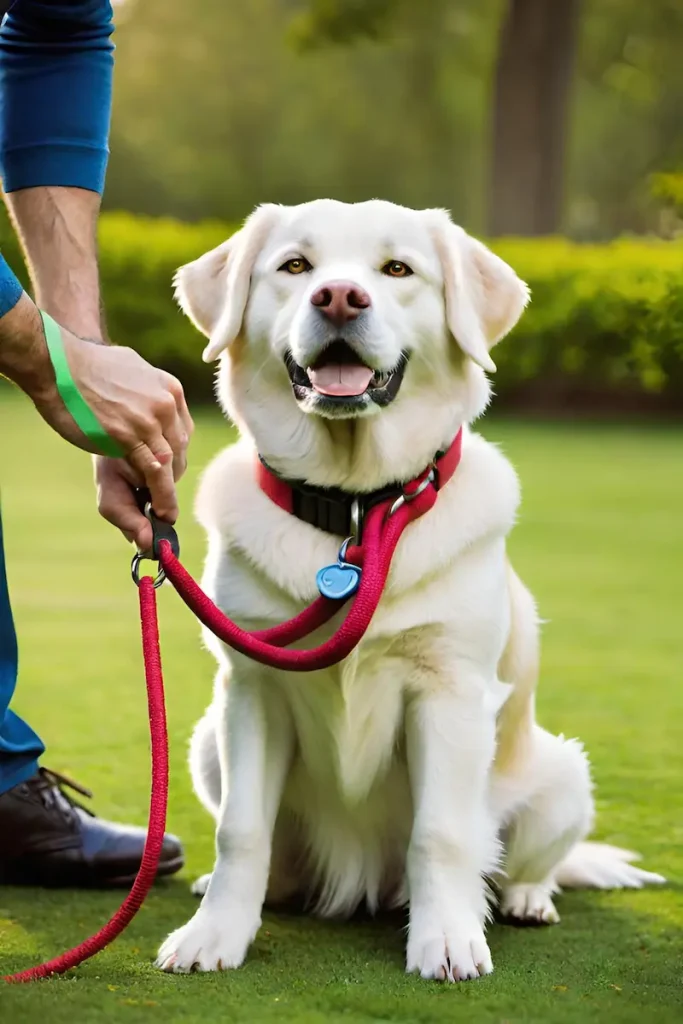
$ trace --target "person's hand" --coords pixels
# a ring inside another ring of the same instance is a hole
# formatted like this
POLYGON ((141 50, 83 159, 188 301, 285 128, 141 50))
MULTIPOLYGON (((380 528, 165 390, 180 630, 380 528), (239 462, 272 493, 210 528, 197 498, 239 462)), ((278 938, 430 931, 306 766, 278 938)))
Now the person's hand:
MULTIPOLYGON (((107 519, 129 534, 148 536, 139 519, 146 520, 137 512, 137 526, 132 525, 131 494, 124 499, 123 482, 149 487, 155 514, 174 523, 178 513, 175 480, 184 472, 187 447, 193 426, 180 383, 172 376, 152 366, 131 349, 104 345, 82 340, 62 327, 64 349, 72 375, 86 401, 107 433, 127 452, 125 461, 110 460, 119 470, 104 470, 106 485, 103 489, 107 519)), ((81 432, 66 409, 58 393, 38 310, 25 295, 13 310, 2 318, 0 369, 25 390, 44 419, 65 439, 84 450, 93 451, 93 446, 81 432)))
POLYGON ((126 461, 98 456, 94 460, 94 469, 97 494, 98 509, 103 518, 120 529, 126 539, 135 544, 140 551, 148 551, 152 546, 153 538, 151 525, 147 518, 139 511, 132 488, 140 483, 126 461))

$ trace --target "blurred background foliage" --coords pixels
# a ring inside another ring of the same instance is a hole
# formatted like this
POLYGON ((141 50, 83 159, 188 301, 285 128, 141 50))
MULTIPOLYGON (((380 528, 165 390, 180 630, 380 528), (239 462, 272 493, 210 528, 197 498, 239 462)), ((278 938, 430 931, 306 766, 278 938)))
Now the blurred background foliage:
MULTIPOLYGON (((224 239, 258 202, 298 203, 325 195, 352 202, 378 196, 415 207, 444 206, 469 230, 485 238, 532 286, 532 303, 510 342, 497 349, 496 403, 528 408, 683 412, 683 0, 328 0, 192 0, 118 0, 116 70, 110 165, 100 234, 101 268, 110 334, 179 375, 193 399, 211 398, 212 370, 201 363, 202 340, 175 308, 171 287, 174 270, 224 239)), ((10 263, 21 264, 17 242, 5 221, 0 223, 0 238, 10 263)))
POLYGON ((576 238, 598 240, 626 232, 658 229, 661 205, 651 195, 650 176, 683 167, 683 1, 675 0, 387 0, 254 0, 238 5, 219 0, 129 0, 117 6, 117 79, 107 203, 109 208, 189 219, 239 220, 259 201, 295 203, 326 194, 350 201, 377 195, 414 206, 444 205, 470 230, 492 234, 567 233, 576 238))

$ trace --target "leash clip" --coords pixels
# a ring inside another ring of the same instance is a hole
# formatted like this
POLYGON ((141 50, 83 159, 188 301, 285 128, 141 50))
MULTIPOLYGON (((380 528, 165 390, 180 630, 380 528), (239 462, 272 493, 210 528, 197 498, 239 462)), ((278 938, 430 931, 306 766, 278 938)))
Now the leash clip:
MULTIPOLYGON (((131 562, 131 575, 136 586, 140 587, 140 567, 143 560, 160 561, 159 545, 162 540, 168 541, 175 556, 179 558, 180 546, 178 536, 173 526, 158 518, 154 512, 151 501, 151 494, 147 488, 135 488, 135 496, 138 507, 151 524, 153 536, 152 547, 144 552, 137 551, 131 562)), ((159 565, 158 572, 153 584, 155 589, 161 586, 166 578, 165 570, 159 565)))

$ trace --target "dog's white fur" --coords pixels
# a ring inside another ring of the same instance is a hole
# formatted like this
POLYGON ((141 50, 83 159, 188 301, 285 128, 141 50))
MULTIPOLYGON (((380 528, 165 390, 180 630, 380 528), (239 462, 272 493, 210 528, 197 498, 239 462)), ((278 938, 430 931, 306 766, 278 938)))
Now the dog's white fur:
MULTIPOLYGON (((242 963, 261 922, 262 905, 303 894, 324 915, 350 914, 363 900, 368 906, 409 905, 407 969, 428 978, 464 980, 493 970, 485 933, 490 879, 499 891, 502 913, 526 922, 557 922, 552 896, 560 886, 634 887, 663 880, 632 865, 634 854, 584 841, 593 821, 589 765, 579 742, 551 735, 534 722, 534 698, 538 661, 538 621, 533 600, 506 560, 505 537, 515 521, 519 490, 515 472, 499 450, 465 427, 462 462, 430 512, 406 530, 395 557, 386 592, 364 640, 345 662, 324 672, 300 675, 270 670, 231 652, 208 633, 205 640, 218 662, 214 701, 193 734, 190 761, 197 796, 217 820, 217 858, 213 873, 196 884, 204 899, 193 918, 163 943, 157 964, 173 972, 234 968, 242 963)), ((203 586, 225 612, 250 630, 290 618, 316 596, 316 571, 335 560, 340 541, 286 514, 259 490, 253 473, 257 450, 282 475, 319 485, 366 491, 417 475, 455 434, 483 411, 489 398, 490 347, 513 327, 527 302, 527 288, 505 263, 455 225, 443 211, 414 211, 377 201, 352 206, 325 200, 293 208, 261 206, 236 236, 178 272, 177 293, 182 308, 210 339, 205 357, 222 355, 218 389, 222 406, 241 427, 242 441, 220 454, 204 475, 196 508, 210 539, 203 586), (373 299, 360 349, 371 366, 393 367, 403 351, 411 352, 405 379, 394 404, 353 419, 331 419, 296 404, 282 357, 287 347, 305 368, 319 347, 310 296, 323 282, 341 278, 355 282, 373 299), (409 262, 414 276, 394 280, 378 272, 387 259, 409 262), (297 277, 277 270, 287 259, 304 254, 314 269, 297 277)), ((331 631, 321 630, 305 646, 319 643, 331 631)))

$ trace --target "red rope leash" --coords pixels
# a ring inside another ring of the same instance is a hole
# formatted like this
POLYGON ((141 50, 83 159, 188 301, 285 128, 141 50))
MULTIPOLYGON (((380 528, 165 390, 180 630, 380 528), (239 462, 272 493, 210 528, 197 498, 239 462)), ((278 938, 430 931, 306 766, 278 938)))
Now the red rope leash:
POLYGON ((141 864, 132 888, 122 905, 101 930, 71 950, 38 966, 4 977, 3 981, 13 983, 29 982, 65 972, 97 954, 119 936, 137 913, 150 890, 156 876, 165 831, 168 789, 168 745, 164 694, 155 593, 151 577, 145 577, 140 580, 139 597, 150 728, 152 759, 152 783, 148 832, 141 864))
MULTIPOLYGON (((427 512, 437 500, 434 471, 429 470, 405 487, 399 501, 388 500, 371 508, 365 520, 363 546, 347 549, 345 560, 362 568, 358 589, 348 615, 334 635, 313 649, 301 650, 284 649, 308 636, 333 618, 345 602, 321 597, 288 622, 249 634, 227 618, 184 569, 174 552, 171 541, 159 533, 153 545, 162 569, 182 599, 205 626, 232 648, 265 665, 291 671, 310 672, 340 663, 359 643, 367 631, 385 587, 396 546, 407 525, 427 512)), ((73 949, 45 963, 2 979, 10 983, 28 982, 60 974, 96 955, 121 934, 141 907, 155 880, 165 831, 168 793, 168 744, 155 589, 151 576, 138 579, 137 572, 141 554, 134 559, 134 579, 138 582, 145 676, 147 689, 152 755, 152 785, 148 832, 141 864, 132 889, 117 912, 100 931, 73 949)), ((457 467, 460 457, 462 431, 442 460, 449 478, 457 467)), ((173 530, 166 526, 166 535, 178 540, 173 530)), ((160 522, 150 515, 155 532, 160 522)))
POLYGON ((437 494, 433 487, 428 487, 412 500, 400 506, 395 513, 387 518, 391 501, 376 505, 369 513, 365 523, 363 549, 349 548, 346 559, 357 564, 362 560, 362 573, 359 588, 347 617, 332 637, 317 647, 309 650, 286 650, 282 648, 305 637, 330 619, 340 608, 341 602, 319 598, 296 617, 278 626, 252 633, 243 630, 223 614, 186 571, 172 552, 169 542, 164 540, 159 545, 161 566, 182 599, 202 623, 233 649, 265 665, 291 671, 309 672, 325 668, 342 661, 358 644, 367 630, 383 592, 394 551, 407 524, 425 513, 435 503, 437 494))

